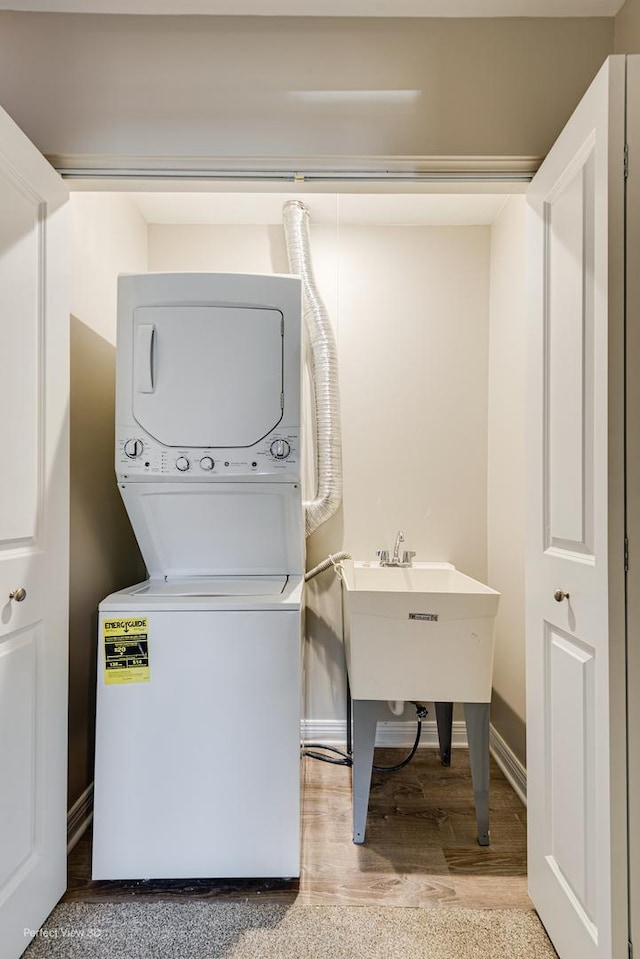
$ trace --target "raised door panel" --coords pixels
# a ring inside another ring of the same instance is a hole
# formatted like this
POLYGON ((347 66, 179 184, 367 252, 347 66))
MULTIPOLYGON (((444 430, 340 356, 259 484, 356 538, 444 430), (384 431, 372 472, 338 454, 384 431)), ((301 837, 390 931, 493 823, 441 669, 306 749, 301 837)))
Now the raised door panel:
POLYGON ((6 404, 0 427, 3 450, 7 451, 0 474, 0 541, 4 547, 10 544, 35 545, 41 508, 40 496, 42 452, 42 438, 40 372, 42 361, 42 313, 38 286, 28 279, 41 273, 42 226, 39 198, 6 169, 0 171, 0 195, 2 203, 2 216, 0 220, 0 314, 2 318, 2 349, 0 353, 0 378, 6 404))
POLYGON ((36 856, 36 819, 34 778, 36 758, 37 675, 38 647, 42 637, 41 631, 37 626, 15 632, 10 639, 0 643, 0 727, 12 730, 12 736, 0 739, 0 767, 3 771, 3 787, 0 793, 0 813, 2 852, 0 863, 0 890, 10 888, 33 864, 32 857, 36 856))
POLYGON ((545 546, 549 548, 593 556, 593 472, 594 316, 594 139, 588 138, 544 203, 545 285, 547 299, 545 313, 545 390, 544 394, 545 486, 545 546))
POLYGON ((547 676, 546 697, 543 710, 547 720, 546 736, 547 770, 547 833, 545 839, 545 855, 558 883, 581 916, 586 927, 593 932, 597 929, 596 892, 594 881, 596 862, 596 833, 594 791, 595 747, 595 668, 594 651, 567 632, 549 626, 547 630, 545 671, 547 676))

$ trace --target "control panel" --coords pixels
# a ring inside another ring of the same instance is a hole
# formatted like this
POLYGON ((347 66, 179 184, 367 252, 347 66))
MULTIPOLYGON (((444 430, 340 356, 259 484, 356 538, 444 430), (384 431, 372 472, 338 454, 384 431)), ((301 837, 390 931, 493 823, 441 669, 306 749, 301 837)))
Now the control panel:
POLYGON ((228 478, 251 475, 286 474, 298 479, 300 475, 300 446, 299 429, 284 427, 280 424, 278 429, 250 448, 174 448, 164 446, 142 431, 139 425, 128 425, 120 430, 116 442, 116 472, 119 478, 170 478, 185 477, 203 480, 209 478, 228 478))

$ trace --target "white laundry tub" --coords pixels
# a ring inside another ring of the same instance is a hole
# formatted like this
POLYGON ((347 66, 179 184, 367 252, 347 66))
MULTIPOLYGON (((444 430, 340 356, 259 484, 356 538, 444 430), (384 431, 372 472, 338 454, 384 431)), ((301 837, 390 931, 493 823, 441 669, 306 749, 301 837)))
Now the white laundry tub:
POLYGON ((486 703, 491 699, 495 620, 500 593, 462 573, 449 563, 416 563, 406 569, 350 560, 344 563, 343 591, 346 655, 351 694, 354 699, 486 703))

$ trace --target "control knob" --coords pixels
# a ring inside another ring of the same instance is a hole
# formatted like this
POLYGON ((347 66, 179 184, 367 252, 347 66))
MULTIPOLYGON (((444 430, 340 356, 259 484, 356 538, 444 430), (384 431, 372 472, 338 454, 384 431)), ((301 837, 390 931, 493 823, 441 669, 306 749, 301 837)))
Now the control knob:
POLYGON ((190 468, 190 463, 187 457, 181 456, 176 459, 175 464, 177 469, 182 472, 188 471, 190 468))
POLYGON ((144 447, 143 442, 139 439, 128 439, 124 445, 124 452, 127 457, 131 459, 137 458, 142 454, 144 447))
POLYGON ((271 453, 274 458, 280 460, 285 459, 290 455, 291 449, 290 444, 285 440, 280 439, 272 441, 270 448, 271 453))
POLYGON ((206 471, 210 471, 214 469, 215 464, 213 458, 209 456, 205 456, 200 459, 200 467, 206 471))

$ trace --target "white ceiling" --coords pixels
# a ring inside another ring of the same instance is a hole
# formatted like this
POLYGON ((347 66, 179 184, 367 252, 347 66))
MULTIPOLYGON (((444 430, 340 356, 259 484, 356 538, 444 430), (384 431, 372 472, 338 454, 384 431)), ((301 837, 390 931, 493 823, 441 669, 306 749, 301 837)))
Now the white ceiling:
POLYGON ((506 196, 499 194, 429 194, 407 195, 373 194, 330 194, 297 196, 291 193, 133 193, 129 195, 148 223, 164 224, 237 225, 269 225, 282 223, 282 207, 287 200, 303 199, 315 224, 342 225, 406 226, 485 225, 494 222, 504 203, 506 196))
POLYGON ((396 17, 553 17, 614 16, 622 6, 623 0, 0 0, 0 9, 21 11, 129 14, 208 14, 214 15, 396 17))

